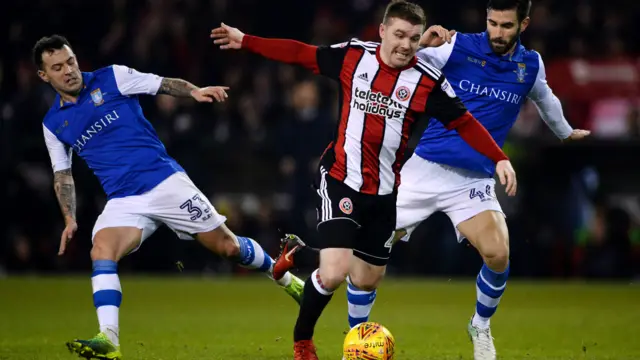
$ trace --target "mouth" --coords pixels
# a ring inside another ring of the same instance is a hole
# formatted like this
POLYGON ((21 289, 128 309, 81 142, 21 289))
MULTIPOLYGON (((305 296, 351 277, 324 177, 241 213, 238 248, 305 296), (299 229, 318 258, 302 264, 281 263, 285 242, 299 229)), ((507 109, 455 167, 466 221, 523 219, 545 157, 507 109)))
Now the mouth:
POLYGON ((68 79, 66 79, 65 82, 66 85, 71 85, 77 82, 78 79, 74 77, 68 79))
POLYGON ((395 51, 394 54, 398 59, 403 60, 409 60, 410 58, 410 54, 405 52, 403 52, 395 51))

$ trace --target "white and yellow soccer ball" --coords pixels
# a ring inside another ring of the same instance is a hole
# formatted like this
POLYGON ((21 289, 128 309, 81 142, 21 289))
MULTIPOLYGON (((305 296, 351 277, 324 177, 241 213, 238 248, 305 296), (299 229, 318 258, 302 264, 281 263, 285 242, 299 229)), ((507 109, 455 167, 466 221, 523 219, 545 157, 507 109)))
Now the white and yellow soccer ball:
POLYGON ((358 325, 351 329, 346 335, 343 346, 343 360, 394 360, 395 339, 389 330, 380 324, 373 322, 366 322, 358 325))

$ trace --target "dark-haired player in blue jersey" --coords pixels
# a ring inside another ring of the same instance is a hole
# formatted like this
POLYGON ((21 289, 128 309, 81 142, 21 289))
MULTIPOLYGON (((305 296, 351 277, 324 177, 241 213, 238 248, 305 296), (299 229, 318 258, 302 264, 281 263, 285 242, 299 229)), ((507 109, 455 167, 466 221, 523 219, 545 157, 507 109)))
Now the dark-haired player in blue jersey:
MULTIPOLYGON (((227 98, 226 87, 197 87, 187 81, 142 73, 125 66, 113 65, 90 72, 81 72, 75 55, 66 39, 58 35, 41 38, 33 47, 33 56, 40 78, 51 85, 58 94, 43 121, 43 129, 54 172, 54 187, 66 224, 61 239, 59 255, 63 255, 67 244, 77 230, 75 190, 71 169, 71 151, 82 157, 98 178, 109 200, 93 229, 91 257, 93 264, 92 280, 94 304, 96 308, 100 331, 98 335, 88 340, 74 340, 67 343, 68 348, 82 357, 102 359, 121 359, 119 340, 119 308, 123 297, 117 270, 117 262, 125 255, 138 249, 143 241, 164 223, 182 239, 196 239, 208 249, 241 265, 271 275, 274 260, 252 239, 234 235, 225 225, 226 217, 218 213, 206 197, 193 183, 179 164, 168 155, 151 124, 145 117, 139 103, 138 95, 166 94, 177 97, 192 98, 199 102, 223 101, 227 98)), ((304 283, 289 273, 276 281, 299 303, 304 283)))
MULTIPOLYGON (((506 285, 509 269, 509 240, 505 218, 494 191, 495 166, 493 162, 473 149, 454 131, 447 130, 440 122, 432 118, 413 155, 402 169, 397 201, 397 239, 406 240, 418 224, 437 211, 444 211, 453 222, 460 242, 465 237, 478 250, 484 261, 476 282, 477 297, 475 313, 468 325, 468 332, 474 346, 475 360, 496 359, 496 353, 490 329, 490 318, 495 312, 506 285)), ((451 32, 439 26, 430 27, 421 39, 421 46, 427 46, 416 55, 442 71, 467 108, 489 131, 497 143, 501 146, 527 98, 531 99, 537 107, 541 117, 558 138, 565 140, 577 140, 589 135, 589 131, 573 129, 564 117, 561 104, 547 84, 543 62, 539 53, 525 48, 520 42, 520 34, 529 24, 530 0, 490 0, 487 5, 487 29, 484 33, 468 34, 451 32)), ((349 318, 351 327, 367 320, 377 294, 348 286, 349 318)))

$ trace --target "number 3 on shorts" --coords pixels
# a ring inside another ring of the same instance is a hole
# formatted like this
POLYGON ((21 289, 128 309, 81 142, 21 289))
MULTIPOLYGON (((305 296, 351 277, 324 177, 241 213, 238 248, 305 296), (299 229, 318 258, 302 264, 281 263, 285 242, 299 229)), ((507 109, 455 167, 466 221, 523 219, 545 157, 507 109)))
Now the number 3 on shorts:
POLYGON ((395 235, 395 231, 394 230, 391 234, 390 238, 385 242, 384 247, 387 248, 388 248, 389 253, 391 252, 394 242, 395 235))

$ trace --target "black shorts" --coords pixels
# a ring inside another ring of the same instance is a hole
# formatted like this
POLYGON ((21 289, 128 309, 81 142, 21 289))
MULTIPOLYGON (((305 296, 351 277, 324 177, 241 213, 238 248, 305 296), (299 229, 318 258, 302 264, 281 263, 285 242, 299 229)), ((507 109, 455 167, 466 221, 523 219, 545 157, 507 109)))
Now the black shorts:
POLYGON ((374 195, 364 194, 354 190, 347 185, 333 178, 321 167, 315 184, 317 204, 316 208, 318 220, 317 228, 320 235, 320 248, 348 248, 354 250, 354 255, 372 265, 383 266, 387 264, 393 244, 396 222, 396 192, 386 195, 374 195))

